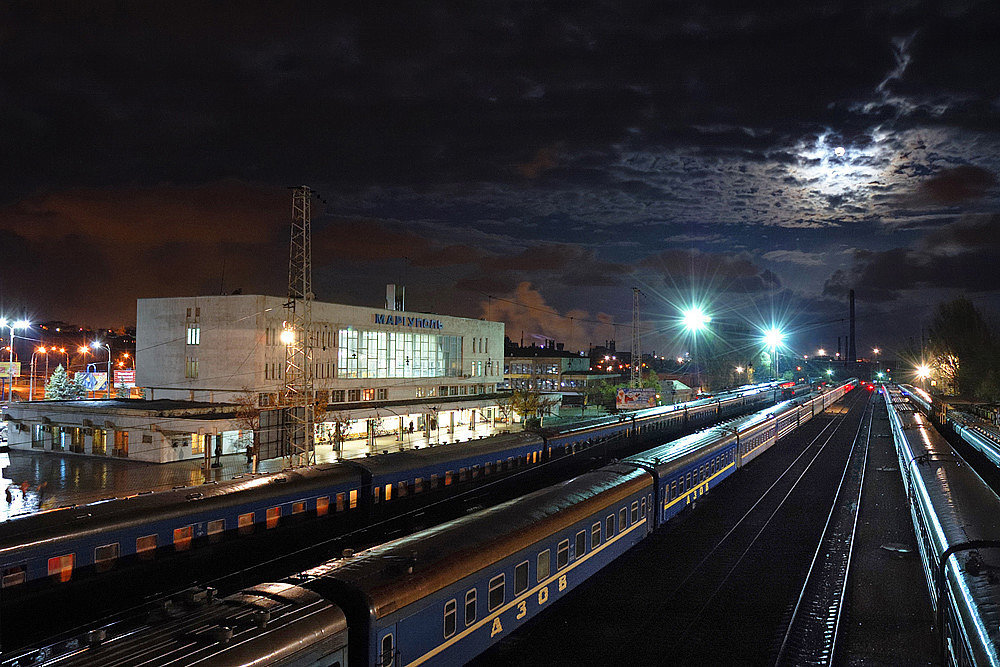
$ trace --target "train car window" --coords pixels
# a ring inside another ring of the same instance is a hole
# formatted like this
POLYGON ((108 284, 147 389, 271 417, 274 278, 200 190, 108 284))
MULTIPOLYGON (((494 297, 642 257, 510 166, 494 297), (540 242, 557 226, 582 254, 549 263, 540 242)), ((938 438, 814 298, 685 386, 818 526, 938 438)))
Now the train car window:
POLYGON ((48 559, 48 573, 53 579, 64 583, 71 580, 75 558, 75 554, 71 553, 65 555, 54 557, 48 559))
POLYGON ((686 484, 685 488, 687 489, 691 489, 692 487, 692 473, 688 472, 686 476, 686 484))
POLYGON ((358 497, 358 490, 351 490, 349 493, 349 509, 354 509, 357 507, 358 497))
POLYGON ((586 531, 579 531, 575 537, 575 544, 574 559, 580 558, 586 551, 586 531))
POLYGON ((607 540, 614 536, 614 517, 615 516, 611 515, 606 518, 605 523, 605 533, 607 540))
POLYGON ((26 564, 17 564, 15 565, 9 565, 4 567, 2 573, 2 587, 6 588, 23 584, 26 580, 26 564))
POLYGON ((477 592, 475 588, 467 592, 465 598, 465 625, 468 626, 475 622, 477 613, 476 605, 477 601, 477 592))
POLYGON ((390 501, 392 496, 392 483, 387 483, 384 488, 384 501, 390 501))
POLYGON ((414 481, 414 493, 419 493, 423 491, 423 478, 417 477, 414 481))
POLYGON ((254 512, 238 515, 238 533, 244 535, 253 533, 254 525, 254 512))
POLYGON ((444 638, 448 638, 455 634, 457 623, 457 605, 456 600, 453 599, 446 602, 444 609, 444 638))
POLYGON ((445 483, 444 481, 445 486, 450 486, 453 482, 453 478, 454 472, 452 471, 446 471, 445 476, 445 483))
POLYGON ((225 531, 225 519, 218 519, 207 522, 207 533, 210 541, 217 542, 221 540, 225 531))
POLYGON ((439 488, 439 484, 440 482, 438 474, 432 474, 430 477, 430 488, 435 489, 439 488))
POLYGON ((627 512, 626 508, 622 508, 619 513, 619 522, 618 527, 619 533, 626 529, 628 525, 627 516, 627 512))
MULTIPOLYGON (((329 496, 325 496, 316 498, 316 510, 317 516, 323 516, 327 514, 329 510, 329 496)), ((343 492, 339 492, 335 497, 335 512, 343 512, 345 508, 345 495, 343 492)))
POLYGON ((648 508, 651 513, 654 507, 653 501, 652 494, 647 494, 648 508))
POLYGON ((673 480, 671 484, 671 488, 670 497, 672 499, 677 497, 677 480, 673 480))
POLYGON ((381 486, 376 486, 378 487, 373 487, 373 502, 377 504, 380 500, 381 490, 381 486))
POLYGON ((399 497, 405 497, 408 493, 408 485, 407 481, 399 481, 398 484, 398 493, 399 497))
POLYGON ((187 526, 179 528, 173 530, 173 543, 176 551, 184 551, 190 548, 193 536, 193 526, 187 526))
POLYGON ((488 608, 490 612, 494 611, 504 604, 505 596, 505 574, 501 574, 490 579, 488 591, 488 608))
POLYGON ((645 497, 641 499, 641 515, 645 517, 646 511, 647 501, 645 497))
POLYGON ((394 660, 394 641, 393 634, 390 633, 384 636, 381 643, 381 648, 380 663, 382 667, 392 667, 394 660))
POLYGON ((95 557, 94 555, 95 571, 102 572, 108 571, 113 568, 119 556, 119 543, 113 543, 95 548, 95 557))
POLYGON ((278 526, 281 514, 281 508, 280 507, 273 507, 266 510, 266 529, 272 529, 278 526))
POLYGON ((630 523, 635 524, 639 519, 639 505, 638 501, 634 501, 631 505, 631 512, 630 523))
POLYGON ((551 557, 551 553, 548 548, 537 555, 536 560, 536 581, 540 583, 548 577, 550 573, 551 557))
POLYGON ((492 471, 492 462, 488 462, 484 464, 483 468, 484 472, 484 476, 490 476, 492 471))
POLYGON ((591 549, 595 548, 601 544, 601 522, 596 522, 598 523, 593 524, 591 530, 591 549))
POLYGON ((136 538, 136 552, 139 558, 146 560, 153 558, 157 547, 157 535, 154 534, 136 538))
POLYGON ((567 566, 569 559, 569 540, 562 540, 557 546, 557 570, 567 566))
POLYGON ((469 477, 469 468, 459 468, 459 481, 461 482, 468 481, 469 477))
POLYGON ((529 586, 529 561, 524 561, 516 566, 514 572, 514 595, 517 596, 524 592, 529 586))
POLYGON ((295 514, 304 513, 306 505, 305 501, 299 501, 293 503, 292 509, 292 513, 295 514))

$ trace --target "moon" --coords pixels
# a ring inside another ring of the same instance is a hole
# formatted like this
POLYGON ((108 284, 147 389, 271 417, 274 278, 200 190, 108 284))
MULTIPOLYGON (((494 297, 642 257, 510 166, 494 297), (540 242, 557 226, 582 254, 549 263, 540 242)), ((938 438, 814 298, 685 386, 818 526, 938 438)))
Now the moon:
POLYGON ((846 149, 842 146, 837 146, 834 151, 835 155, 838 157, 842 157, 846 154, 846 149))

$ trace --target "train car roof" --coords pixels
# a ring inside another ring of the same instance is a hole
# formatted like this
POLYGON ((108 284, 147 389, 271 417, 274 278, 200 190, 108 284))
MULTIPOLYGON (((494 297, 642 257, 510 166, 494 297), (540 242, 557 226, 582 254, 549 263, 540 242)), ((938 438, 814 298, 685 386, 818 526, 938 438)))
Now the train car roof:
POLYGON ((530 432, 516 432, 480 439, 379 455, 363 459, 352 459, 353 464, 364 468, 375 475, 417 470, 423 467, 472 458, 487 456, 498 452, 535 445, 541 446, 543 441, 537 434, 530 432))
MULTIPOLYGON (((88 646, 85 637, 75 644, 69 640, 48 648, 45 660, 38 660, 38 653, 27 652, 23 664, 83 667, 92 665, 126 667, 169 664, 178 667, 209 664, 216 665, 241 665, 264 664, 261 657, 266 657, 266 664, 315 664, 325 653, 346 647, 348 630, 346 617, 341 609, 312 591, 281 583, 258 585, 222 599, 211 599, 183 607, 171 606, 169 611, 154 613, 142 621, 127 621, 104 627, 105 639, 94 646, 88 646)), ((19 656, 15 653, 9 656, 14 664, 19 656)))
POLYGON ((361 472, 349 465, 339 464, 325 464, 317 467, 288 470, 264 475, 250 475, 224 482, 181 487, 168 491, 138 494, 133 496, 53 509, 17 517, 0 524, 0 555, 14 549, 71 534, 77 536, 109 530, 110 522, 121 528, 227 507, 233 504, 279 497, 295 492, 309 493, 313 490, 343 483, 361 482, 361 472))
POLYGON ((643 471, 619 464, 613 464, 502 504, 371 549, 350 558, 330 561, 301 575, 314 581, 305 585, 322 593, 325 585, 337 588, 345 584, 364 593, 376 618, 386 616, 573 525, 591 514, 595 508, 617 503, 650 486, 652 478, 643 471))
MULTIPOLYGON (((1000 543, 1000 498, 953 450, 948 442, 933 428, 928 419, 894 389, 886 390, 887 401, 895 413, 901 428, 893 429, 894 437, 902 437, 904 441, 897 444, 910 460, 906 472, 922 490, 914 496, 929 503, 935 520, 927 523, 934 543, 954 546, 978 540, 1000 543)), ((1000 569, 1000 556, 997 549, 984 549, 974 552, 962 551, 952 556, 952 577, 961 582, 963 603, 975 608, 985 628, 996 628, 1000 623, 1000 583, 991 573, 1000 569), (973 558, 980 559, 978 567, 970 568, 973 558)))

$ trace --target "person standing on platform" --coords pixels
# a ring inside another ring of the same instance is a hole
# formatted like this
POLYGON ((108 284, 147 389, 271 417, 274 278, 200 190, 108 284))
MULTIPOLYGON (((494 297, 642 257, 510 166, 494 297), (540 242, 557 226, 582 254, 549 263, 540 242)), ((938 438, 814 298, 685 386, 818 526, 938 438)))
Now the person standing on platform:
POLYGON ((13 497, 11 492, 10 485, 8 485, 5 490, 6 501, 9 507, 11 505, 13 501, 13 497))

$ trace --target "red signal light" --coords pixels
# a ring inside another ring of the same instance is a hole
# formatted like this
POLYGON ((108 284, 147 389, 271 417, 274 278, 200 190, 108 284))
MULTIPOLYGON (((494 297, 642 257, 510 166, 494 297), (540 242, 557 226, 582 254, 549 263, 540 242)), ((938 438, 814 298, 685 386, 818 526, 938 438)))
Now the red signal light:
POLYGON ((867 384, 867 388, 869 391, 873 391, 874 389, 874 385, 869 384, 868 386, 867 384))

